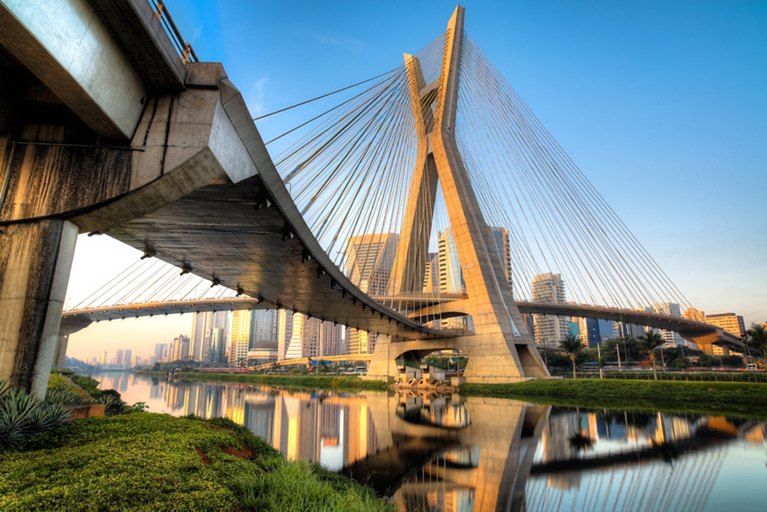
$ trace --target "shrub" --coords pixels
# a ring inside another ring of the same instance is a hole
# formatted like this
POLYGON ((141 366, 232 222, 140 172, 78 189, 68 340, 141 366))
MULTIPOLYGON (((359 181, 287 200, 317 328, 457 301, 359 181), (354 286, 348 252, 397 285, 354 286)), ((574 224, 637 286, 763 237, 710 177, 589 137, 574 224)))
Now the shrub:
POLYGON ((6 382, 0 382, 0 448, 5 449, 16 447, 29 436, 50 430, 70 419, 70 414, 62 404, 53 404, 44 402, 20 389, 12 390, 6 382))

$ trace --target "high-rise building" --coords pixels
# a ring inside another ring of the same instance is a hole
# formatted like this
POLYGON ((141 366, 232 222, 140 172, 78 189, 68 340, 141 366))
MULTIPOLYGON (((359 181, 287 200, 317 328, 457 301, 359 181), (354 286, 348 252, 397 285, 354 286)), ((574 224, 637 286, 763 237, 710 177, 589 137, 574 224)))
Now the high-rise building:
POLYGON ((340 325, 335 325, 331 322, 325 322, 320 323, 319 355, 323 356, 330 355, 337 355, 346 353, 346 349, 343 337, 344 328, 340 325))
MULTIPOLYGON (((652 306, 651 311, 656 313, 674 317, 682 317, 680 306, 676 303, 657 303, 652 306)), ((688 346, 688 342, 675 331, 662 330, 658 330, 659 334, 663 337, 667 346, 677 346, 679 345, 688 346)))
POLYGON ((124 350, 122 349, 118 349, 113 363, 115 367, 122 367, 124 364, 124 350))
POLYGON ((746 329, 743 317, 730 312, 731 313, 725 313, 705 315, 705 322, 719 327, 737 336, 744 336, 746 329))
POLYGON ((107 353, 106 351, 102 351, 99 361, 99 366, 106 366, 107 358, 107 353))
POLYGON ((153 363, 163 362, 167 362, 168 358, 168 351, 169 347, 167 343, 156 343, 153 358, 153 363))
POLYGON ((254 310, 252 313, 251 336, 251 348, 260 342, 273 341, 277 342, 277 314, 276 310, 254 310))
POLYGON ((277 318, 277 337, 278 345, 277 356, 278 360, 285 359, 288 345, 292 336, 293 324, 293 311, 282 309, 278 311, 277 318))
MULTIPOLYGON (((388 290, 389 282, 396 254, 399 236, 392 233, 374 233, 350 237, 347 247, 345 260, 346 264, 346 273, 350 280, 364 292, 372 296, 385 296, 388 290)), ((353 354, 362 353, 369 353, 374 350, 376 334, 349 328, 347 332, 349 353, 353 354)))
POLYGON ((249 310, 233 311, 230 336, 229 363, 230 367, 244 367, 247 363, 247 356, 251 342, 252 312, 249 310))
POLYGON ((317 356, 319 352, 320 330, 320 320, 316 318, 308 318, 304 315, 300 313, 294 313, 292 327, 292 335, 289 341, 285 357, 288 359, 317 356))
POLYGON ((504 277, 511 287, 512 284, 512 272, 510 248, 509 231, 503 227, 490 227, 491 235, 495 243, 504 273, 504 277))
POLYGON ((123 357, 123 362, 122 366, 127 369, 132 367, 133 360, 132 359, 132 350, 127 348, 124 352, 123 357))
MULTIPOLYGON (((534 275, 532 283, 532 302, 551 304, 564 304, 566 301, 565 286, 560 274, 549 273, 534 275)), ((541 315, 534 315, 534 335, 536 343, 546 345, 556 345, 568 335, 569 331, 567 318, 541 315)))
POLYGON ((227 362, 226 355, 226 331, 222 328, 213 328, 211 332, 210 350, 208 354, 207 362, 212 366, 217 367, 223 366, 227 362))
POLYGON ((594 348, 614 336, 615 327, 614 322, 606 320, 589 318, 579 318, 579 335, 584 346, 590 348, 594 348))
POLYGON ((190 337, 185 335, 181 334, 173 340, 171 344, 169 361, 173 362, 189 360, 189 355, 190 337))
POLYGON ((706 316, 704 312, 692 307, 685 309, 683 317, 687 319, 702 322, 706 322, 706 316))
POLYGON ((396 253, 399 235, 394 233, 374 233, 349 237, 345 256, 346 274, 352 282, 364 292, 372 296, 385 296, 387 291, 396 253))
POLYGON ((191 359, 197 362, 209 362, 211 358, 210 354, 213 330, 219 328, 226 330, 228 325, 228 319, 229 313, 225 311, 211 312, 195 313, 193 323, 190 352, 191 359))
POLYGON ((436 294, 439 290, 439 258, 438 253, 428 253, 424 276, 423 289, 423 293, 432 293, 436 294))
POLYGON ((645 329, 643 326, 635 324, 631 324, 623 322, 614 322, 613 338, 628 339, 639 338, 644 335, 645 329))
POLYGON ((439 277, 439 291, 442 293, 465 293, 465 288, 456 243, 449 227, 444 230, 438 233, 438 255, 439 277))

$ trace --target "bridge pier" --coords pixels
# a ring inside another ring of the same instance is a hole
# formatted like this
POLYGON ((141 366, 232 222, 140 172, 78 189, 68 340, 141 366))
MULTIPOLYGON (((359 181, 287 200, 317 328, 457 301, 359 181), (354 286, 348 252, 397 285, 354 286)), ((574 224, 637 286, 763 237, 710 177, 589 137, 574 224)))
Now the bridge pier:
POLYGON ((78 231, 76 224, 63 220, 44 220, 29 224, 14 224, 3 227, 0 236, 0 380, 7 380, 11 386, 23 388, 41 397, 45 395, 50 370, 59 340, 59 327, 78 231))
POLYGON ((436 351, 445 350, 458 350, 469 360, 463 375, 467 383, 504 383, 548 376, 544 366, 525 343, 509 345, 501 334, 478 334, 451 338, 447 338, 393 342, 388 339, 379 339, 369 364, 366 378, 380 380, 396 379, 399 375, 397 361, 401 357, 415 357, 419 360, 436 351))

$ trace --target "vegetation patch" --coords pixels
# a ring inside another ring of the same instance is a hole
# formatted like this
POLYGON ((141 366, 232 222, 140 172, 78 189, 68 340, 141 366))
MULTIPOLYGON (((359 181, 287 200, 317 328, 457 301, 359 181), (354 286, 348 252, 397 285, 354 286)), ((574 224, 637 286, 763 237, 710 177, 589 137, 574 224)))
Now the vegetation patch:
POLYGON ((266 385, 290 388, 310 388, 344 390, 387 390, 387 383, 382 381, 364 380, 355 376, 309 375, 277 375, 210 373, 196 372, 183 372, 178 375, 181 379, 216 382, 235 382, 259 385, 266 385))
POLYGON ((70 423, 55 431, 32 438, 21 446, 21 451, 0 453, 0 511, 54 510, 199 510, 268 510, 281 511, 328 510, 391 510, 390 506, 367 488, 310 464, 285 461, 280 454, 245 429, 225 419, 205 420, 146 413, 86 419, 70 423))
POLYGON ((460 387, 460 393, 468 395, 513 398, 531 402, 572 407, 600 408, 629 410, 658 410, 672 412, 687 412, 767 418, 767 384, 762 383, 623 380, 606 380, 540 379, 510 384, 465 384, 460 387))

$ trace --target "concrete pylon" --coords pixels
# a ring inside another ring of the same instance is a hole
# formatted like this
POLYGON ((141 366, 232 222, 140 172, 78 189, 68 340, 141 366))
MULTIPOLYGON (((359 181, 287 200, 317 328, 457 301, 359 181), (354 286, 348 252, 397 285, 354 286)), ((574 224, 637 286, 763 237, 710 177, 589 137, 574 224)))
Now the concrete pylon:
POLYGON ((457 6, 447 26, 441 74, 435 101, 437 106, 431 122, 431 106, 422 91, 430 89, 423 82, 423 76, 417 59, 406 54, 405 61, 418 139, 418 156, 401 233, 400 246, 394 265, 392 291, 396 293, 420 291, 432 218, 437 178, 441 184, 467 290, 467 313, 473 318, 474 336, 415 343, 411 342, 377 343, 367 376, 380 378, 393 375, 391 357, 401 356, 406 346, 411 347, 408 351, 426 353, 438 347, 459 349, 470 359, 464 374, 468 382, 485 383, 514 381, 532 377, 548 377, 546 368, 512 298, 512 291, 502 267, 502 260, 480 207, 456 142, 455 129, 464 29, 464 7, 457 6))

